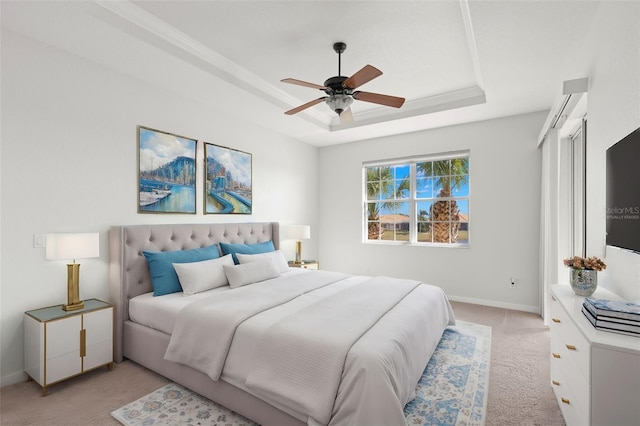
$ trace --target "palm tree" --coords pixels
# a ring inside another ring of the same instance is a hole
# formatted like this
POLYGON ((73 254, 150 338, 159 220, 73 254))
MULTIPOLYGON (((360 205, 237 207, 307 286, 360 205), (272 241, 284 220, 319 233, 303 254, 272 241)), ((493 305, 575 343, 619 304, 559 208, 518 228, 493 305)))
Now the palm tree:
POLYGON ((368 240, 377 240, 382 239, 383 231, 380 225, 380 213, 382 209, 392 209, 396 207, 398 203, 393 201, 377 202, 370 202, 377 199, 380 194, 388 194, 393 193, 396 198, 401 198, 405 191, 408 191, 410 187, 409 179, 405 177, 394 191, 394 182, 393 169, 389 166, 384 166, 380 167, 370 167, 366 168, 368 224, 368 240))
POLYGON ((444 199, 435 202, 431 205, 427 221, 431 222, 431 230, 433 242, 444 243, 455 243, 458 237, 459 221, 459 209, 455 200, 451 199, 453 190, 459 188, 463 185, 468 183, 468 158, 453 158, 455 159, 418 163, 417 166, 417 173, 422 176, 432 176, 436 178, 435 184, 441 188, 436 197, 444 199))
POLYGON ((420 235, 420 233, 424 233, 428 232, 428 224, 424 223, 429 220, 430 211, 425 210, 420 209, 417 216, 418 224, 417 231, 420 235))

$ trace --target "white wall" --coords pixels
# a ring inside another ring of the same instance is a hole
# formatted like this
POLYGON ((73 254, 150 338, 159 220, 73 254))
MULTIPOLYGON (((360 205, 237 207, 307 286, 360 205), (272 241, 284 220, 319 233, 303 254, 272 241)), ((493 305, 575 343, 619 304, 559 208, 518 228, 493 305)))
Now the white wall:
MULTIPOLYGON (((146 223, 272 221, 311 224, 316 235, 317 177, 317 149, 250 125, 208 105, 197 103, 149 84, 111 71, 103 67, 7 31, 2 32, 2 87, 1 228, 0 237, 2 257, 1 282, 1 384, 5 385, 23 380, 23 311, 66 302, 66 268, 63 262, 46 261, 44 250, 32 248, 32 236, 39 233, 99 231, 101 237, 100 258, 81 261, 81 297, 108 300, 108 260, 107 231, 111 225, 146 223), (137 214, 137 125, 142 125, 253 153, 253 215, 202 215, 202 197, 198 197, 198 215, 137 214)), ((304 244, 305 255, 316 258, 317 240, 313 238, 304 244)), ((283 247, 289 259, 294 258, 294 243, 284 240, 283 247)))
POLYGON ((538 312, 539 205, 540 193, 540 153, 536 148, 536 138, 547 114, 542 112, 420 132, 324 148, 320 152, 320 257, 323 268, 367 275, 386 275, 410 278, 441 286, 452 299, 538 312), (461 150, 470 149, 470 248, 454 248, 363 244, 362 163, 368 161, 461 150), (510 288, 510 277, 516 278, 516 289, 510 288))
POLYGON ((640 126, 640 25, 640 2, 604 2, 601 8, 589 39, 585 41, 584 63, 578 63, 590 80, 588 99, 587 176, 587 255, 606 256, 607 269, 599 277, 599 284, 632 301, 640 304, 640 255, 608 247, 605 251, 606 149, 640 126))

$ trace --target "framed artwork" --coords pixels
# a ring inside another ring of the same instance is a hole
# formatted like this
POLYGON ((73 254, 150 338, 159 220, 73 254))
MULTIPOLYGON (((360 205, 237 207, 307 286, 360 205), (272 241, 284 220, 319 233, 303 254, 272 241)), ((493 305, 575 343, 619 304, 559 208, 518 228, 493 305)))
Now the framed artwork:
POLYGON ((138 213, 196 213, 196 140, 149 128, 138 126, 139 169, 138 178, 138 213))
POLYGON ((204 214, 252 214, 252 154, 208 143, 205 143, 204 206, 204 214))

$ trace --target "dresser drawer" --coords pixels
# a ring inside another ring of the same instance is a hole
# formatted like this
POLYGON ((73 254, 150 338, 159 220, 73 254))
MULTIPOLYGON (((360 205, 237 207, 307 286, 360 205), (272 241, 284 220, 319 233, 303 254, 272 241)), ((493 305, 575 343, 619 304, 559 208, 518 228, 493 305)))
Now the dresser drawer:
POLYGON ((552 386, 555 396, 564 418, 567 426, 583 426, 588 424, 586 413, 583 408, 576 404, 572 391, 568 386, 568 382, 559 371, 552 380, 552 386))
POLYGON ((552 381, 552 385, 557 388, 556 395, 564 399, 563 405, 567 405, 576 406, 586 416, 589 411, 590 393, 591 388, 589 384, 576 363, 570 352, 561 341, 561 337, 554 334, 551 334, 550 348, 551 348, 550 370, 552 381), (556 385, 553 381, 560 382, 560 385, 556 385), (564 379, 561 382, 560 378, 564 379))
POLYGON ((571 357, 588 383, 591 383, 590 370, 590 346, 587 340, 581 333, 557 300, 552 299, 551 308, 551 334, 557 335, 560 339, 559 345, 567 350, 567 356, 571 357))
POLYGON ((562 341, 562 347, 566 350, 566 354, 572 359, 587 383, 591 383, 590 364, 590 346, 586 339, 579 331, 572 322, 568 322, 563 326, 561 335, 562 341))
POLYGON ((562 394, 555 391, 555 386, 554 391, 558 403, 564 418, 567 426, 582 426, 589 425, 587 414, 584 410, 569 397, 562 396, 562 394))
POLYGON ((560 303, 556 300, 552 299, 551 308, 551 322, 550 327, 551 331, 562 336, 563 341, 572 337, 574 331, 576 331, 571 320, 569 316, 560 305, 560 303))

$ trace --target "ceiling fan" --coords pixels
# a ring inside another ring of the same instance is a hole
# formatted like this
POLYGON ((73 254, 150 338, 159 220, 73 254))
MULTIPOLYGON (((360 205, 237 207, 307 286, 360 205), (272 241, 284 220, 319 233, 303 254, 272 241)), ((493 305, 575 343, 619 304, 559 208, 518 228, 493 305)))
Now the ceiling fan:
POLYGON ((342 42, 338 42, 333 45, 334 52, 338 53, 338 76, 331 77, 324 82, 324 86, 300 80, 289 78, 281 80, 283 82, 318 89, 325 92, 326 96, 321 97, 304 104, 285 112, 288 115, 292 115, 311 107, 325 100, 328 106, 339 115, 342 124, 352 122, 353 118, 350 106, 354 99, 358 100, 398 108, 400 108, 406 99, 398 97, 362 91, 356 91, 355 89, 381 75, 381 71, 370 65, 365 66, 350 77, 341 76, 341 55, 346 49, 346 44, 342 42))

